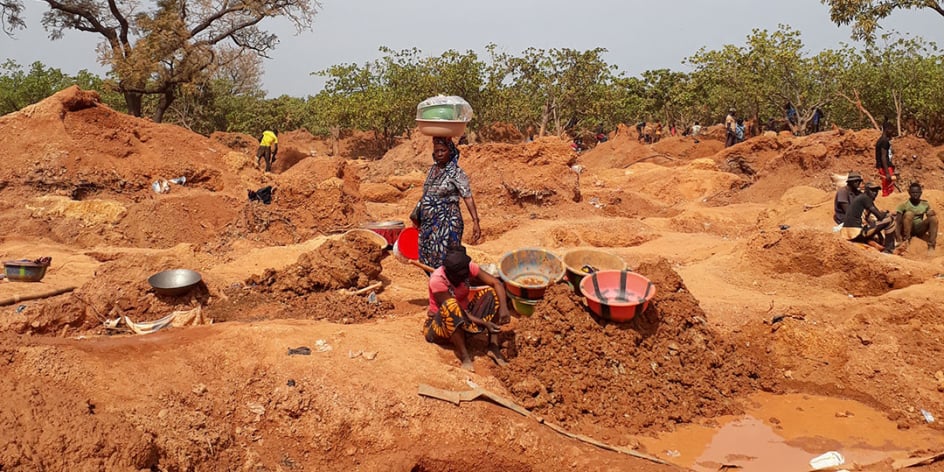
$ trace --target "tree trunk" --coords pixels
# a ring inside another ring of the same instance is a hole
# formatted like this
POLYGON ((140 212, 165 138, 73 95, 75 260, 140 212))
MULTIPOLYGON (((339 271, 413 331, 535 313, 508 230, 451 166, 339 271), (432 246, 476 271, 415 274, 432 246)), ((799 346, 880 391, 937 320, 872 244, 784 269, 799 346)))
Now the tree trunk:
POLYGON ((329 128, 332 139, 332 156, 340 156, 339 142, 340 138, 341 130, 340 126, 333 126, 329 128))
POLYGON ((862 104, 861 99, 857 90, 853 90, 854 99, 839 91, 839 95, 855 106, 858 110, 868 118, 876 130, 882 131, 882 129, 873 116, 862 104))
POLYGON ((127 108, 130 115, 137 117, 141 117, 142 111, 143 95, 139 93, 133 92, 122 92, 125 99, 127 108))
POLYGON ((897 133, 899 136, 903 134, 902 131, 902 115, 901 94, 893 91, 892 95, 896 111, 896 117, 897 133))
POLYGON ((550 116, 550 111, 551 107, 549 101, 546 101, 542 111, 541 120, 538 133, 539 137, 545 136, 547 126, 550 116))
POLYGON ((153 117, 153 121, 157 123, 161 123, 163 119, 164 115, 166 111, 170 106, 176 98, 173 89, 168 89, 163 92, 160 99, 156 110, 153 117))

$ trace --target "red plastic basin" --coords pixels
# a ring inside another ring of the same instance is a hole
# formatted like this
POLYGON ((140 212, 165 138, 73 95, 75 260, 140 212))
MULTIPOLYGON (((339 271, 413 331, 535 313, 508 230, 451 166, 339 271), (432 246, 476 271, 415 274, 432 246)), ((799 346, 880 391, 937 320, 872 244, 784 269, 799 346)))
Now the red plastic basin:
POLYGON ((604 319, 617 322, 626 322, 645 311, 650 301, 656 293, 656 287, 649 279, 637 273, 626 270, 601 270, 584 277, 580 284, 581 293, 586 297, 588 305, 593 313, 604 319))

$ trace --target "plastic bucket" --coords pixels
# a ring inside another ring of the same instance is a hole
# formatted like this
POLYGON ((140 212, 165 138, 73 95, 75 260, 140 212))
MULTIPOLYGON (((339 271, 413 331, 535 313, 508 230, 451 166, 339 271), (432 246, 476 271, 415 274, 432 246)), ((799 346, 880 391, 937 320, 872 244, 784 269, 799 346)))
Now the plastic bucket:
POLYGON ((418 241, 419 233, 417 229, 413 227, 403 229, 395 242, 397 253, 410 260, 418 260, 419 256, 419 246, 418 241))

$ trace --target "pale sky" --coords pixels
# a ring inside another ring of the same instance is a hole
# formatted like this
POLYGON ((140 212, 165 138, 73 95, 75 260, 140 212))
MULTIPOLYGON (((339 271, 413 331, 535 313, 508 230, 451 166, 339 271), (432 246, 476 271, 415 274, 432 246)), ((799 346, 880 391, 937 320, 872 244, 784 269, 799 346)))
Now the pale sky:
MULTIPOLYGON (((484 46, 493 42, 504 52, 516 55, 528 47, 586 49, 601 47, 608 49, 605 60, 627 74, 636 75, 645 70, 663 68, 687 70, 680 62, 703 46, 715 50, 726 44, 742 45, 755 27, 772 31, 782 22, 800 31, 808 51, 813 53, 851 42, 848 27, 837 27, 829 21, 828 9, 817 0, 727 0, 723 3, 704 0, 631 1, 601 0, 481 0, 462 2, 439 0, 322 0, 322 8, 313 21, 313 29, 296 36, 285 20, 267 20, 261 26, 280 35, 280 44, 265 63, 264 88, 271 98, 284 94, 302 97, 320 92, 325 79, 309 75, 335 64, 350 63, 362 64, 380 57, 380 45, 397 50, 417 47, 426 55, 437 56, 447 49, 474 50, 484 59, 484 46)), ((45 2, 27 0, 27 31, 18 32, 15 40, 0 34, 0 57, 13 59, 25 66, 37 60, 71 75, 84 68, 103 75, 104 71, 97 63, 95 52, 98 36, 72 31, 59 41, 50 41, 40 22, 45 2)), ((897 12, 881 23, 884 28, 914 34, 944 46, 944 18, 930 10, 897 12)))

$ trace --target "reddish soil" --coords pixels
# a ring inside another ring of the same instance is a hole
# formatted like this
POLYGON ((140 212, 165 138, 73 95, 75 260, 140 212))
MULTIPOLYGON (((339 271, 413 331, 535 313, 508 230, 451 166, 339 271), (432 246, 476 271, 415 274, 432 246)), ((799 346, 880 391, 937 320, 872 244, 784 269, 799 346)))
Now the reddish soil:
MULTIPOLYGON (((544 247, 559 254, 576 247, 597 247, 616 254, 658 286, 649 310, 628 324, 598 322, 566 284, 551 286, 531 317, 514 317, 501 342, 511 364, 501 368, 489 361, 482 339, 471 342, 476 373, 462 370, 452 350, 425 342, 420 331, 428 302, 425 276, 353 229, 372 221, 405 220, 418 198, 431 158, 431 139, 414 133, 383 154, 371 133, 342 133, 337 143, 300 130, 282 132, 274 173, 262 173, 255 165, 255 137, 224 132, 207 138, 176 127, 121 115, 99 103, 94 93, 71 88, 0 120, 0 223, 11 229, 0 236, 3 260, 52 256, 53 262, 41 283, 0 281, 0 432, 0 470, 31 470, 678 470, 576 441, 487 401, 466 402, 459 406, 417 395, 419 385, 466 391, 469 381, 519 402, 550 422, 617 446, 642 449, 639 439, 693 426, 712 427, 720 417, 744 413, 750 396, 759 391, 852 399, 881 411, 900 428, 944 436, 940 421, 925 425, 920 409, 944 417, 942 250, 929 254, 917 239, 901 256, 888 256, 838 240, 831 230, 833 175, 855 169, 875 181, 871 163, 877 132, 836 129, 805 137, 761 136, 724 150, 717 127, 708 128, 698 144, 688 137, 667 137, 652 145, 639 143, 632 128, 621 125, 609 140, 578 156, 557 136, 526 142, 513 125, 495 124, 461 147, 460 164, 471 177, 484 239, 467 250, 478 263, 498 263, 503 254, 521 247, 544 247), (159 294, 146 282, 150 275, 173 267, 197 270, 203 282, 179 297, 159 294), (111 324, 120 316, 141 324, 198 308, 210 325, 167 328, 145 336, 111 324), (188 182, 157 195, 152 182, 181 176, 188 182), (272 186, 272 204, 248 200, 248 191, 272 186), (72 287, 72 292, 47 297, 48 292, 72 287)), ((920 178, 933 208, 944 206, 944 150, 907 135, 893 141, 903 181, 920 178)), ((876 203, 888 210, 906 197, 897 193, 876 203)), ((863 470, 891 470, 890 458, 863 470)), ((672 461, 664 451, 642 451, 672 461)))

